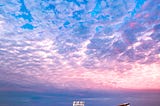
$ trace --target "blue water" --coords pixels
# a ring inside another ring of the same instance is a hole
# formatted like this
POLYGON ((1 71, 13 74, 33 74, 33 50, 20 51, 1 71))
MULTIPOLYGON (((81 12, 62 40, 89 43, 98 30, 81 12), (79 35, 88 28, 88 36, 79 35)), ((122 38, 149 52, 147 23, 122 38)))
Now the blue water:
POLYGON ((131 103, 131 106, 160 106, 160 92, 138 92, 118 93, 106 93, 102 95, 103 94, 94 94, 79 96, 71 94, 51 93, 44 93, 26 92, 15 92, 17 91, 12 92, 8 92, 4 91, 6 92, 0 92, 0 106, 72 106, 72 102, 75 100, 84 100, 85 102, 85 106, 116 106, 121 103, 127 102, 131 103))

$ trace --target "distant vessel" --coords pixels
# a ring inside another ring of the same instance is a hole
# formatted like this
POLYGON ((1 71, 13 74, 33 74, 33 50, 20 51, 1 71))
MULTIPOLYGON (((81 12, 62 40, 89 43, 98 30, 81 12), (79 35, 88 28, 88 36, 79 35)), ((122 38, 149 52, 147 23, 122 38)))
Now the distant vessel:
POLYGON ((124 103, 119 105, 117 106, 130 106, 130 103, 124 103))
MULTIPOLYGON (((73 101, 73 106, 85 106, 85 102, 83 101, 73 101)), ((130 103, 124 103, 119 105, 117 106, 130 106, 130 103)))
POLYGON ((73 106, 85 106, 85 102, 83 101, 73 101, 73 106))

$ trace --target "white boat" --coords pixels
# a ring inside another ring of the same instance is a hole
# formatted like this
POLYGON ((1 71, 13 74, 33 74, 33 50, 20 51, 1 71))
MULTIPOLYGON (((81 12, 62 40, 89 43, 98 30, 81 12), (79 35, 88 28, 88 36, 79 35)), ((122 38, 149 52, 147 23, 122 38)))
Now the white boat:
POLYGON ((117 106, 130 106, 130 103, 124 103, 119 105, 117 106))

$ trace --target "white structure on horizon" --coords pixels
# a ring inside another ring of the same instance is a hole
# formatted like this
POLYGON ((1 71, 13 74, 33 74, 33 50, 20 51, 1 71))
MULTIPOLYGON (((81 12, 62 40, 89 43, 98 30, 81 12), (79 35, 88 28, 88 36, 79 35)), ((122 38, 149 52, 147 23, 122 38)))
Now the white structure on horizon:
POLYGON ((73 101, 73 106, 85 106, 85 102, 83 101, 73 101))

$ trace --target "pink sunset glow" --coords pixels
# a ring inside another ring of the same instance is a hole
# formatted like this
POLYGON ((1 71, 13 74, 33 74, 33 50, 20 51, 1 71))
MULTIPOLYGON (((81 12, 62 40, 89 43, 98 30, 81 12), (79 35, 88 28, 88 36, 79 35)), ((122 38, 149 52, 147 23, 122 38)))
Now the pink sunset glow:
MULTIPOLYGON (((136 0, 134 1, 130 0, 126 3, 122 0, 119 2, 108 1, 108 4, 103 0, 93 2, 85 1, 83 2, 63 1, 63 3, 59 1, 49 4, 43 0, 38 2, 26 1, 21 0, 21 3, 18 2, 6 4, 7 3, 3 0, 2 4, 0 3, 2 14, 0 14, 0 79, 1 83, 8 83, 16 86, 25 86, 24 89, 30 88, 31 90, 33 86, 38 86, 39 88, 50 89, 54 88, 61 89, 78 90, 76 89, 85 90, 106 90, 133 89, 141 90, 144 89, 160 89, 160 19, 159 5, 159 0, 154 1, 152 0, 136 0), (17 6, 13 6, 14 3, 17 6)), ((13 89, 4 84, 3 89, 13 89)))

